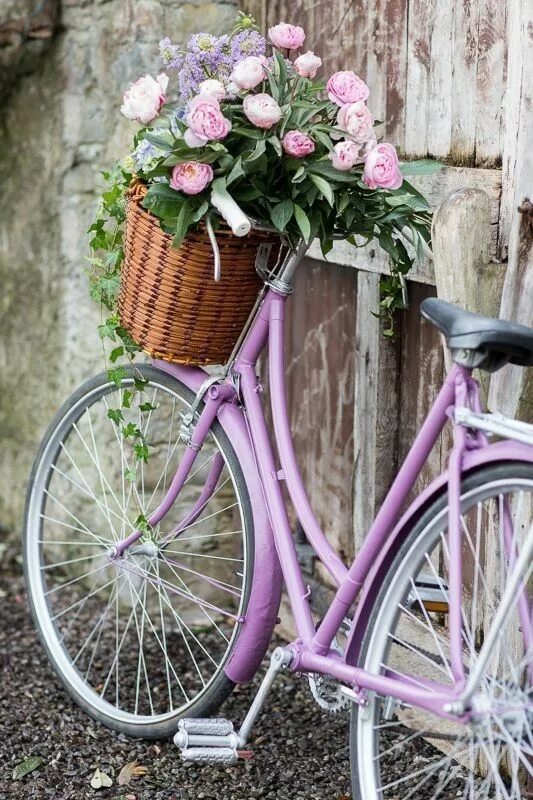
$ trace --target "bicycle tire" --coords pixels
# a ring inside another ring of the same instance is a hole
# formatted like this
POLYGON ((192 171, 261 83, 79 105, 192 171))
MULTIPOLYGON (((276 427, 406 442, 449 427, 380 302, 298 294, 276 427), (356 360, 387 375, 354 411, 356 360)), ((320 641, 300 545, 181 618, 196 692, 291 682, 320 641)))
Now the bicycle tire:
MULTIPOLYGON (((50 466, 57 457, 64 435, 81 416, 87 406, 87 398, 99 397, 112 387, 106 374, 102 373, 81 385, 60 409, 45 434, 34 463, 28 486, 23 533, 23 564, 30 608, 35 625, 49 660, 62 685, 81 708, 106 726, 132 737, 159 738, 170 736, 176 729, 178 720, 183 716, 204 717, 213 715, 236 686, 225 674, 224 668, 236 646, 241 628, 237 623, 228 647, 215 672, 208 681, 208 687, 183 708, 164 715, 133 714, 129 716, 117 713, 115 706, 96 702, 93 690, 84 691, 72 673, 65 670, 65 660, 58 648, 62 646, 52 629, 43 609, 42 595, 36 569, 44 566, 37 562, 41 527, 37 521, 37 515, 43 507, 44 493, 50 482, 50 466)), ((254 557, 254 527, 250 500, 244 475, 230 441, 219 423, 215 421, 210 429, 214 440, 221 452, 239 500, 239 510, 242 515, 243 539, 247 551, 246 570, 242 578, 242 595, 239 615, 245 615, 252 584, 254 557)), ((150 386, 160 386, 177 397, 188 407, 194 399, 194 393, 180 381, 149 365, 141 365, 127 369, 123 385, 127 385, 134 373, 148 379, 150 386)))
MULTIPOLYGON (((375 673, 378 660, 385 666, 385 651, 393 645, 385 645, 379 637, 389 636, 391 629, 385 624, 396 614, 395 629, 399 632, 403 611, 392 612, 391 608, 397 597, 402 597, 401 582, 407 580, 405 572, 407 563, 417 564, 416 569, 420 568, 419 558, 431 548, 431 537, 438 535, 439 519, 447 510, 447 491, 443 490, 439 497, 428 507, 402 542, 383 581, 369 616, 360 651, 358 665, 375 673)), ((363 710, 354 705, 351 712, 350 727, 350 753, 353 796, 359 800, 382 800, 389 797, 402 798, 402 781, 408 796, 414 798, 431 796, 431 789, 426 785, 419 794, 407 781, 414 780, 411 776, 416 770, 409 761, 404 762, 406 775, 383 784, 381 774, 371 775, 372 770, 377 773, 376 763, 385 755, 391 758, 391 749, 380 752, 377 738, 380 734, 371 731, 371 725, 377 726, 380 722, 379 714, 383 712, 383 719, 393 719, 395 715, 384 711, 385 702, 371 697, 370 707, 363 710), (374 743, 369 743, 370 736, 375 736, 374 743)), ((494 465, 478 468, 462 481, 461 498, 483 497, 483 488, 499 483, 527 487, 524 491, 533 492, 533 464, 504 462, 494 465)), ((462 795, 456 785, 453 789, 453 796, 481 799, 481 793, 462 795)), ((435 661, 435 671, 438 665, 434 655, 426 650, 425 657, 422 645, 418 645, 420 652, 420 658, 429 657, 435 661)), ((408 749, 399 750, 399 746, 393 743, 392 748, 397 747, 403 759, 410 758, 408 749)), ((387 724, 392 729, 394 722, 382 722, 384 733, 387 724)), ((472 785, 468 791, 473 791, 474 782, 478 777, 471 777, 472 785)), ((435 794, 440 798, 448 798, 449 794, 435 794)), ((392 732, 388 729, 386 735, 392 738, 392 732)), ((465 515, 473 509, 464 508, 465 515)), ((399 717, 397 728, 403 725, 399 717)), ((413 739, 406 743, 412 748, 413 739)), ((533 692, 526 685, 525 692, 533 692)), ((428 780, 423 774, 419 780, 428 780)), ((441 765, 441 772, 446 768, 441 765)), ((438 679, 442 679, 438 671, 438 679)), ((531 657, 526 653, 525 658, 531 657)))

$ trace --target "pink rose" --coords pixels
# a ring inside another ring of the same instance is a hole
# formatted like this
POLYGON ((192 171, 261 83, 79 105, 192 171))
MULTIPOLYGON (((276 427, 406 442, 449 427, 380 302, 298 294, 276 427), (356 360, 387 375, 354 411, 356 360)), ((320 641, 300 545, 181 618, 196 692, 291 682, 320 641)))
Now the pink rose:
POLYGON ((282 145, 285 152, 289 155, 299 158, 306 156, 315 151, 315 143, 308 135, 302 132, 294 130, 286 133, 282 140, 282 145))
POLYGON ((279 121, 283 115, 280 107, 273 97, 265 93, 261 93, 255 95, 251 94, 246 96, 243 103, 243 110, 245 115, 252 124, 260 128, 269 129, 279 121))
POLYGON ((314 54, 312 51, 308 51, 308 52, 297 57, 293 63, 293 66, 299 76, 307 78, 314 78, 318 69, 319 69, 322 64, 322 59, 314 54))
POLYGON ((170 183, 171 188, 189 195, 194 195, 199 193, 204 190, 209 183, 213 180, 214 174, 211 165, 201 163, 194 161, 188 161, 175 166, 172 171, 170 183))
POLYGON ((333 150, 330 154, 333 168, 343 171, 350 170, 357 162, 362 160, 360 157, 360 149, 359 145, 352 141, 340 141, 334 146, 333 150))
POLYGON ((190 102, 186 120, 188 128, 184 136, 186 143, 191 147, 198 147, 203 145, 208 141, 224 139, 231 129, 231 122, 221 113, 219 102, 211 95, 202 94, 197 96, 190 102))
POLYGON ((334 103, 341 106, 348 103, 352 103, 360 101, 366 101, 369 95, 369 89, 365 82, 352 71, 340 71, 333 74, 329 79, 326 86, 329 99, 334 103))
POLYGON ((250 56, 243 59, 236 64, 230 76, 230 80, 234 83, 241 89, 253 89, 265 79, 266 75, 262 61, 260 57, 250 56))
POLYGON ((220 102, 226 98, 226 90, 223 84, 218 79, 206 79, 199 85, 198 89, 200 95, 208 95, 213 97, 220 102))
POLYGON ((165 94, 169 79, 165 73, 160 73, 155 80, 150 74, 140 78, 130 86, 123 96, 123 103, 120 110, 123 115, 129 119, 136 120, 144 124, 149 123, 158 116, 161 107, 165 101, 165 94))
POLYGON ((374 134, 373 119, 369 109, 363 101, 359 101, 342 106, 339 110, 337 116, 337 125, 348 134, 350 138, 358 144, 362 144, 372 138, 374 134))
POLYGON ((378 145, 366 155, 363 177, 364 183, 372 189, 380 188, 397 189, 402 185, 403 177, 400 171, 398 159, 396 151, 393 145, 387 143, 383 143, 378 145))
POLYGON ((305 33, 302 27, 298 26, 294 26, 284 22, 282 22, 277 25, 272 27, 268 30, 268 36, 273 45, 279 48, 285 48, 291 50, 299 49, 302 45, 305 39, 305 33))

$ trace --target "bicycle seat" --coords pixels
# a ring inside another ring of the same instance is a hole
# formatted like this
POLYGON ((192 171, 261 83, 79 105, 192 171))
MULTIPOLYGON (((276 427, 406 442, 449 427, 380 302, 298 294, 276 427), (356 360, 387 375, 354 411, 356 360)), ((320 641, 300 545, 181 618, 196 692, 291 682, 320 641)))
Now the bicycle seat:
POLYGON ((435 326, 444 336, 455 362, 469 368, 476 367, 493 373, 509 362, 522 366, 533 366, 533 328, 514 322, 486 317, 476 313, 470 312, 452 304, 436 298, 428 298, 422 302, 420 309, 423 316, 435 326))

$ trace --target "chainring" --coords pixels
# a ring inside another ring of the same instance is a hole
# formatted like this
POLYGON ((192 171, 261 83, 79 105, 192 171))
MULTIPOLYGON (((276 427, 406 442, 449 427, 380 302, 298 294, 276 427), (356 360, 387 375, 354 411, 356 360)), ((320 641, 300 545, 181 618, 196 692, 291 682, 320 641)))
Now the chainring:
MULTIPOLYGON (((341 684, 334 678, 330 676, 312 673, 308 675, 309 686, 311 693, 318 705, 323 709, 331 713, 339 713, 349 708, 352 703, 351 699, 345 695, 341 693, 341 684)), ((332 643, 331 648, 335 650, 342 655, 344 652, 344 648, 336 636, 332 643)), ((345 619, 340 632, 345 639, 348 636, 350 628, 350 621, 345 619)))

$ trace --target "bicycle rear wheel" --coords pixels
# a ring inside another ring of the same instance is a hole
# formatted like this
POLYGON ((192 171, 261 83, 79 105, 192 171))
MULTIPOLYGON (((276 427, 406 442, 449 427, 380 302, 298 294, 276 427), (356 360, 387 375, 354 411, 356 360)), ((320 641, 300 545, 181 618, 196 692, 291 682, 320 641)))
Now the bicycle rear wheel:
MULTIPOLYGON (((533 776, 533 706, 531 620, 524 626, 524 601, 526 597, 530 616, 533 593, 531 562, 523 577, 525 588, 520 616, 517 598, 500 631, 498 641, 473 701, 474 717, 466 726, 372 693, 368 708, 352 710, 350 737, 354 797, 366 800, 447 800, 452 797, 467 800, 521 800, 526 784, 533 776)), ((402 677, 427 688, 434 682, 453 686, 447 625, 449 557, 447 537, 447 499, 446 492, 428 509, 410 533, 394 559, 372 611, 362 647, 359 664, 371 673, 402 677)), ((463 564, 465 591, 463 601, 463 662, 466 674, 475 665, 485 633, 498 608, 509 577, 508 552, 519 554, 533 519, 533 465, 508 463, 479 469, 463 481, 461 503, 463 539, 463 564)))
POLYGON ((43 440, 29 483, 23 543, 26 582, 32 614, 50 660, 67 691, 87 712, 110 727, 132 736, 159 737, 173 734, 180 716, 211 716, 234 687, 223 671, 238 639, 251 588, 254 554, 252 513, 245 480, 231 444, 219 424, 215 422, 182 491, 167 516, 119 559, 111 558, 113 545, 135 529, 138 515, 148 516, 162 501, 186 447, 179 439, 180 414, 187 412, 194 397, 186 386, 148 365, 128 369, 120 390, 103 374, 84 384, 62 407, 43 440), (151 447, 148 464, 140 463, 134 480, 128 480, 133 463, 131 447, 108 416, 109 409, 121 408, 125 390, 130 392, 136 374, 150 381, 141 398, 132 400, 130 410, 124 409, 124 425, 140 425, 151 447), (199 500, 208 479, 216 482, 189 525, 179 526, 199 500), (142 416, 138 404, 148 401, 155 408, 142 416), (179 537, 163 540, 178 525, 179 537))

